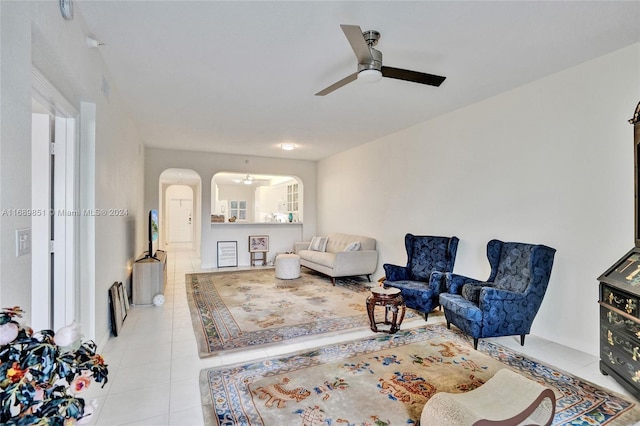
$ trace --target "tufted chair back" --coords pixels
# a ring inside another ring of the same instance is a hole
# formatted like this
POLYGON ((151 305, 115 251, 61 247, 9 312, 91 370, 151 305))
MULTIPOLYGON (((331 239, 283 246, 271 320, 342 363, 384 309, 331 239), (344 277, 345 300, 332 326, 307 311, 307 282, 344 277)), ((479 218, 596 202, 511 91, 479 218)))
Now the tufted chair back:
POLYGON ((494 281, 494 286, 497 288, 522 293, 526 290, 531 280, 531 275, 529 270, 531 258, 535 245, 520 243, 503 243, 501 250, 499 261, 497 265, 494 281))
POLYGON ((407 266, 412 280, 428 282, 432 271, 437 271, 444 272, 453 270, 459 238, 455 237, 417 236, 410 234, 406 234, 405 239, 405 245, 408 257, 407 266))

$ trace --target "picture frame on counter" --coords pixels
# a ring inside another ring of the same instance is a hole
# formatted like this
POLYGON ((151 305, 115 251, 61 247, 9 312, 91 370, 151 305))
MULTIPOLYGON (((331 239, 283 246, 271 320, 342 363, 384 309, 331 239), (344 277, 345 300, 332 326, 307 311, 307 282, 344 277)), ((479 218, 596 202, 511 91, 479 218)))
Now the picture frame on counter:
POLYGON ((249 243, 248 241, 249 252, 253 253, 256 252, 269 252, 269 236, 265 235, 257 235, 255 236, 249 236, 249 243))

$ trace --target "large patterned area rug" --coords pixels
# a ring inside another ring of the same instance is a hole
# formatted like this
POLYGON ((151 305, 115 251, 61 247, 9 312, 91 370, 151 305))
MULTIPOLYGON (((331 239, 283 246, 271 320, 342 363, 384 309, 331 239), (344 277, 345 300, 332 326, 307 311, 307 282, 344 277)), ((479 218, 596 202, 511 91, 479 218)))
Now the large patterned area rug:
POLYGON ((426 401, 437 392, 466 392, 481 386, 500 369, 509 368, 554 390, 558 401, 553 425, 631 425, 640 419, 640 409, 624 398, 551 367, 527 358, 498 344, 482 341, 476 352, 466 337, 441 325, 430 325, 421 328, 328 346, 315 350, 238 365, 202 370, 200 377, 205 425, 409 425, 416 424, 426 401))
MULTIPOLYGON (((300 278, 291 280, 276 279, 273 269, 255 270, 198 274, 189 274, 186 278, 186 288, 192 321, 201 357, 211 356, 221 351, 268 345, 296 338, 306 338, 329 333, 335 333, 369 326, 365 301, 370 292, 370 287, 377 284, 358 277, 338 280, 334 287, 328 277, 303 269, 300 278)), ((412 317, 408 311, 406 317, 412 317)))

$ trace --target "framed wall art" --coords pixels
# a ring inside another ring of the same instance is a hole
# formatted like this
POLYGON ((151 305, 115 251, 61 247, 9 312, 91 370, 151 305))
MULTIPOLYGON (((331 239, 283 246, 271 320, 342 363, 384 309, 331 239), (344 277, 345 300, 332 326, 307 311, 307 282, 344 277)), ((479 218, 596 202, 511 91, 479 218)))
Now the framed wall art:
POLYGON ((256 252, 269 252, 269 237, 265 235, 260 235, 258 236, 249 236, 249 242, 248 244, 249 248, 249 252, 253 253, 256 252))
POLYGON ((237 241, 217 241, 217 267, 236 267, 238 262, 237 253, 237 241))
POLYGON ((122 282, 115 282, 109 289, 109 298, 111 314, 112 332, 114 336, 118 336, 120 334, 126 314, 126 303, 124 299, 124 291, 122 282))

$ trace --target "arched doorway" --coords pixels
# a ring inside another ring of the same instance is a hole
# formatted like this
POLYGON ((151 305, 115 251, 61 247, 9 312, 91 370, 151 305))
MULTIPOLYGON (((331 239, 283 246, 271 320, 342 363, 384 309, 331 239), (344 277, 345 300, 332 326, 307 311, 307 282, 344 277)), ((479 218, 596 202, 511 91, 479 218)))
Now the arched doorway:
POLYGON ((200 249, 201 221, 201 180, 198 173, 189 169, 170 168, 162 172, 159 179, 160 248, 166 249, 169 244, 179 244, 184 248, 189 247, 199 253, 200 249))

